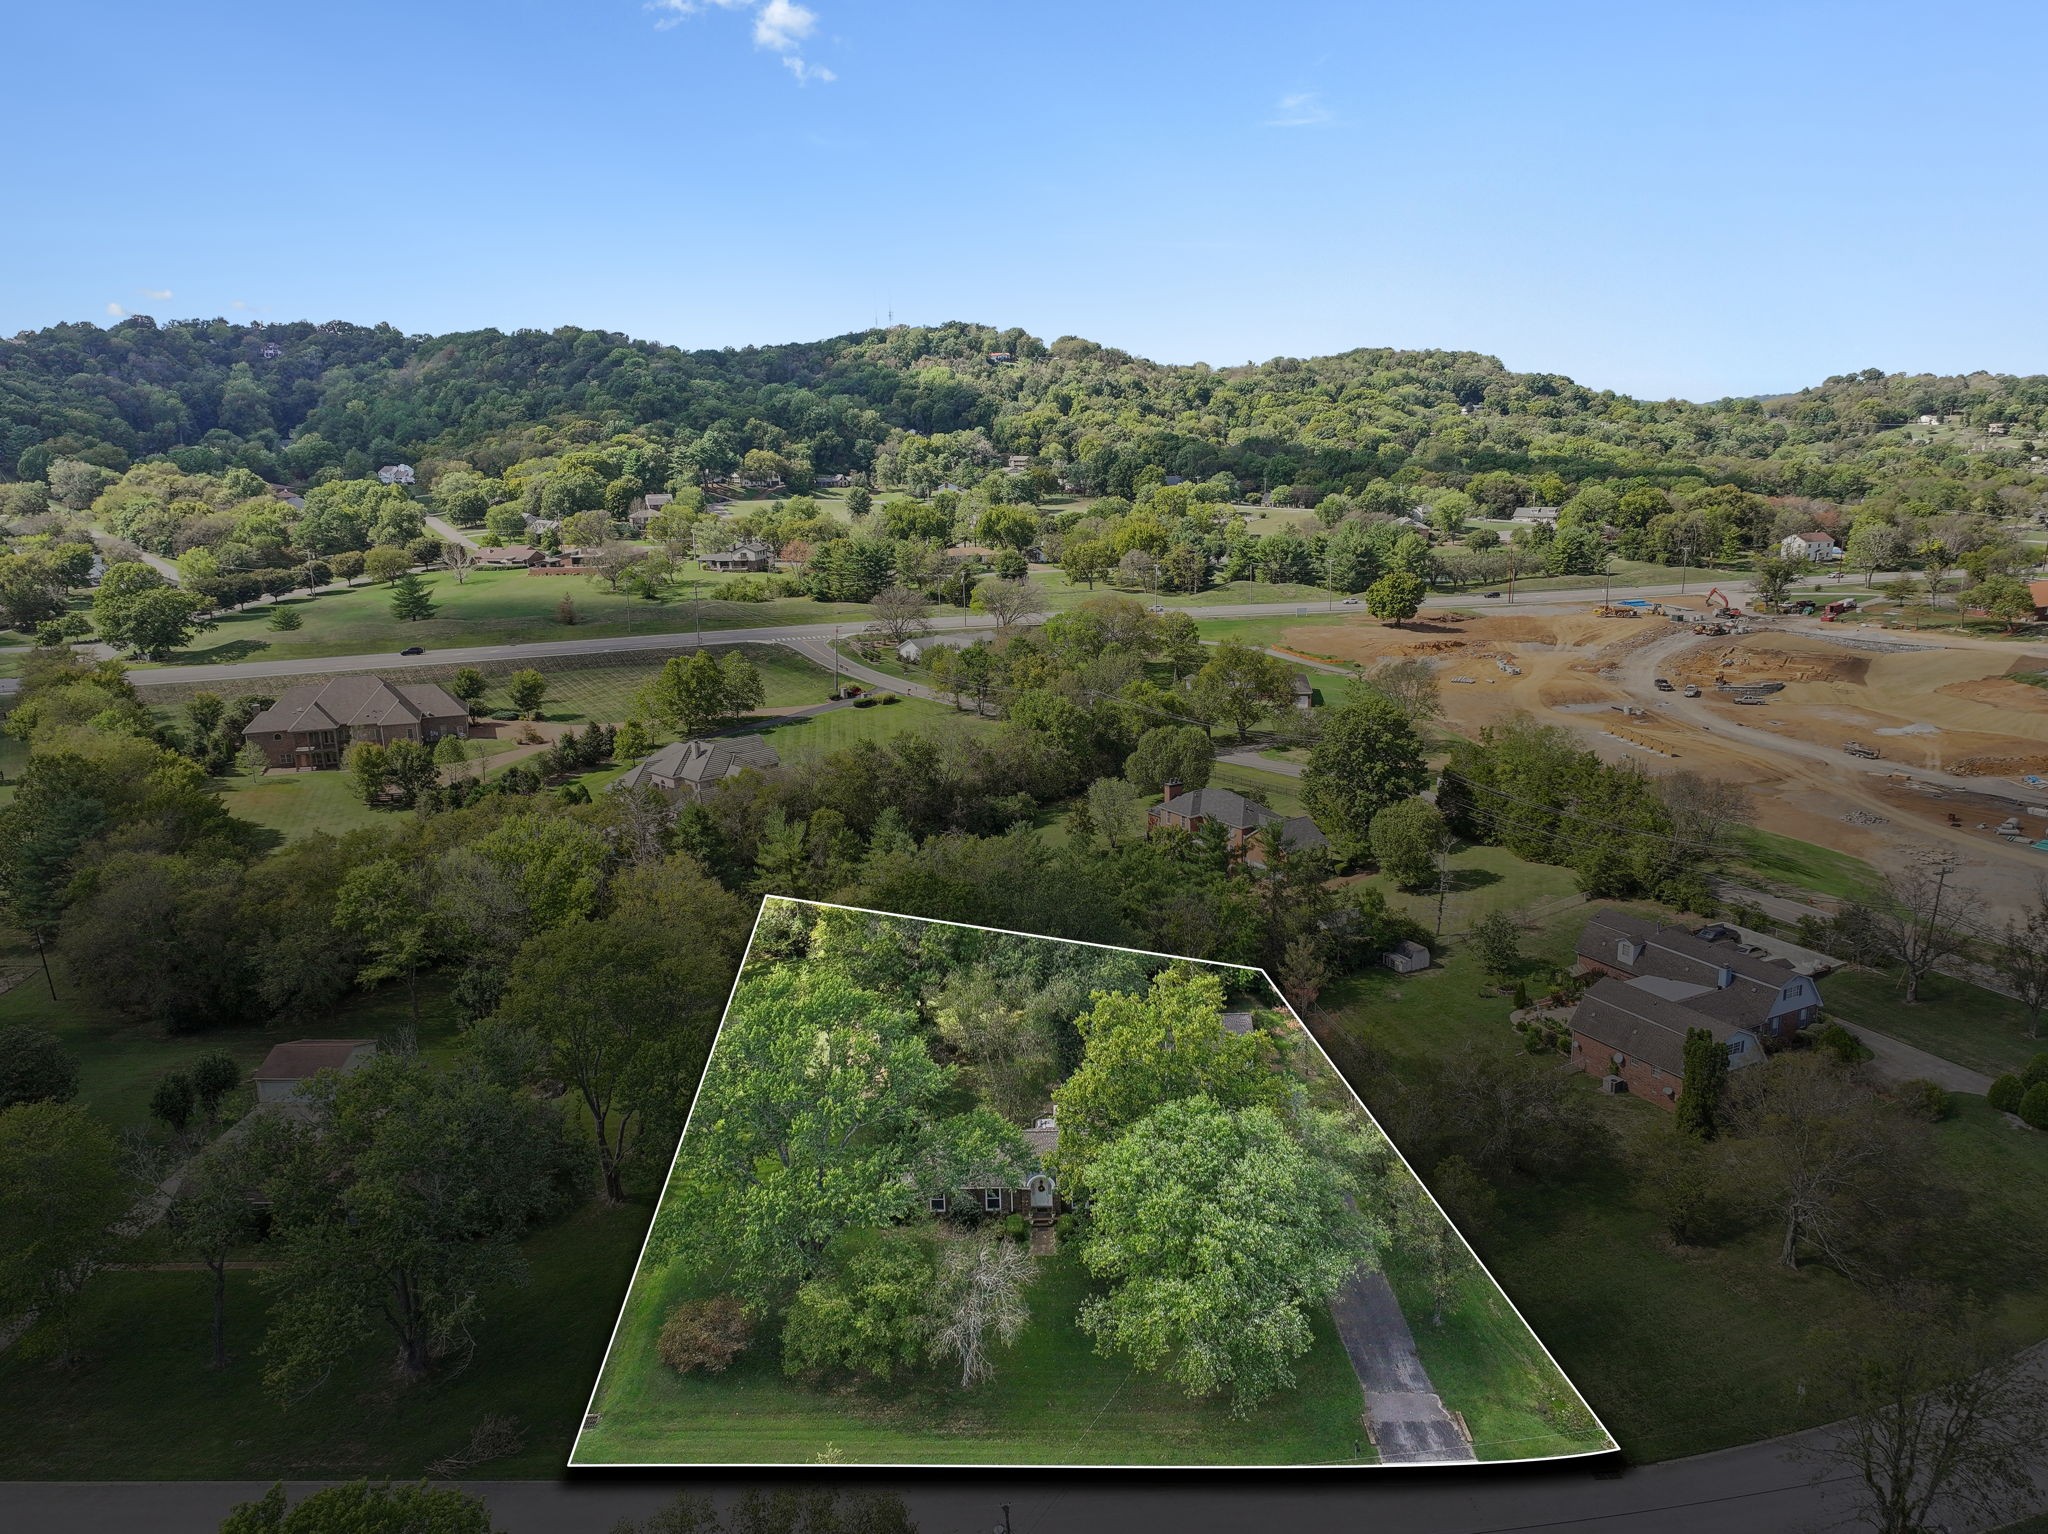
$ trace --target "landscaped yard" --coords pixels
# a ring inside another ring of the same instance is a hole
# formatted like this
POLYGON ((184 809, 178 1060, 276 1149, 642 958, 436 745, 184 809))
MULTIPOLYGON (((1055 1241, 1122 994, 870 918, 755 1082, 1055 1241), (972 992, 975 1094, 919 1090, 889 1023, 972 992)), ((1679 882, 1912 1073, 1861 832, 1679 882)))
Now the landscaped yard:
POLYGON ((1866 899, 1878 885, 1877 873, 1864 861, 1827 847, 1752 827, 1741 827, 1736 834, 1740 868, 1771 884, 1788 886, 1795 897, 1801 892, 1811 892, 1843 899, 1866 899))

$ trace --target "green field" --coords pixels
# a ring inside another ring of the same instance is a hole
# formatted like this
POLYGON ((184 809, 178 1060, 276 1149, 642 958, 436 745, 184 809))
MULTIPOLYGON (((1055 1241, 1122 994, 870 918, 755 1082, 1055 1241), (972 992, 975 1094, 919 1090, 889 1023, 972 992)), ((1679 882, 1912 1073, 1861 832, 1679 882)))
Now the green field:
POLYGON ((1965 982, 1934 974, 1922 981, 1919 1001, 1910 1007, 1901 1001, 1898 983, 1892 976, 1853 966, 1828 977, 1822 986, 1826 1011, 1852 1026, 1859 1024, 1992 1076, 2022 1069, 2035 1054, 2048 1052, 2048 1037, 2028 1039, 2025 1012, 2016 1002, 1965 982))
POLYGON ((429 572, 422 578, 439 610, 434 618, 404 624, 392 618, 390 593, 384 586, 364 585, 293 599, 304 623, 297 631, 281 632, 268 628, 269 604, 221 615, 217 626, 171 659, 170 666, 400 651, 411 644, 437 649, 570 639, 586 639, 809 623, 865 623, 866 606, 820 603, 807 598, 785 598, 759 603, 716 600, 717 589, 736 577, 701 576, 702 602, 683 595, 660 602, 609 594, 594 576, 536 576, 522 570, 478 570, 459 586, 447 572, 429 572), (556 607, 564 596, 572 598, 579 620, 571 626, 557 622, 556 607))
POLYGON ((1868 898, 1878 886, 1878 875, 1866 862, 1833 849, 1752 827, 1740 827, 1735 836, 1740 868, 1773 885, 1789 886, 1791 893, 1811 892, 1847 900, 1868 898))
POLYGON ((1092 1284, 1075 1255, 1063 1251, 1046 1259, 1029 1292, 1031 1319, 1016 1341, 996 1356, 995 1378, 965 1394, 945 1372, 922 1372, 873 1387, 813 1387, 782 1375, 772 1346, 755 1345, 719 1377, 679 1376, 659 1362, 653 1341, 667 1312, 690 1293, 682 1267, 637 1276, 596 1400, 600 1421, 577 1444, 575 1463, 803 1463, 841 1458, 860 1463, 1123 1464, 1371 1463, 1371 1447, 1360 1443, 1361 1392, 1327 1312, 1316 1311, 1314 1346, 1296 1365, 1299 1387, 1238 1418, 1224 1401, 1192 1401, 1173 1386, 1096 1352, 1073 1318, 1092 1284))

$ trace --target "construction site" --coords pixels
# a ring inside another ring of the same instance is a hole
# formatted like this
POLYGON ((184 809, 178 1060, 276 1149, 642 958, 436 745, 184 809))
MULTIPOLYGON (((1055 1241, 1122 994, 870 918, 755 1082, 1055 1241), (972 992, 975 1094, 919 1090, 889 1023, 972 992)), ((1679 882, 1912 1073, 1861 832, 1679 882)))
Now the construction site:
POLYGON ((2048 688, 2027 679, 2048 672, 2048 652, 2026 644, 1933 633, 1909 635, 1835 620, 1844 611, 1757 617, 1716 592, 1650 604, 1558 606, 1482 614, 1433 613, 1402 627, 1305 622, 1286 631, 1281 646, 1311 659, 1369 666, 1390 659, 1423 659, 1437 675, 1447 729, 1465 736, 1518 715, 1569 729, 1606 760, 1634 759, 1652 773, 1686 770, 1742 783, 1752 794, 1758 827, 1851 854, 1881 870, 1911 852, 1937 846, 1957 854, 1994 911, 2031 903, 2037 879, 2048 879, 2048 688))

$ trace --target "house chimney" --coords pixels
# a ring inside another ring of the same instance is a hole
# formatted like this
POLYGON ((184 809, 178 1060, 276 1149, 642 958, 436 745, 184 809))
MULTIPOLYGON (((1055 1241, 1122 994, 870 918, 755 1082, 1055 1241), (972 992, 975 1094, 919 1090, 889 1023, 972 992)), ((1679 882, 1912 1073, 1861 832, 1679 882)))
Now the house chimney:
POLYGON ((1734 978, 1734 972, 1731 966, 1724 964, 1718 969, 1717 988, 1725 988, 1731 985, 1734 978))
POLYGON ((1168 779, 1163 786, 1163 802, 1171 803, 1182 791, 1182 782, 1177 779, 1168 779))

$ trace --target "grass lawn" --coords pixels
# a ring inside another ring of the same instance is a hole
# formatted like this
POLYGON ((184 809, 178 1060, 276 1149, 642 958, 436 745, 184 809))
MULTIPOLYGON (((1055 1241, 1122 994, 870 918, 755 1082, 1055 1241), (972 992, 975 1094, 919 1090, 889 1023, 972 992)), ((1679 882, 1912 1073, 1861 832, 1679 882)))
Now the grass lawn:
POLYGON ((1864 861, 1826 847, 1752 827, 1742 827, 1736 833, 1741 868, 1770 884, 1791 886, 1794 892, 1805 891, 1846 899, 1866 898, 1878 884, 1876 872, 1864 861))
POLYGON ((390 821, 390 812, 370 810, 352 790, 353 776, 345 771, 282 771, 251 777, 239 774, 214 780, 213 786, 221 792, 225 806, 231 814, 276 832, 288 840, 323 831, 339 835, 349 831, 390 821))
POLYGON ((406 624, 393 619, 388 588, 365 584, 294 600, 303 627, 287 632, 268 628, 269 603, 220 616, 219 624, 167 663, 179 665, 398 651, 415 643, 431 649, 567 639, 585 639, 802 623, 862 623, 869 616, 864 605, 819 603, 808 598, 784 598, 759 603, 715 600, 718 588, 735 577, 701 576, 702 602, 681 596, 657 603, 608 593, 596 578, 579 576, 539 577, 520 570, 480 570, 459 586, 447 572, 429 572, 422 577, 439 610, 434 618, 406 624), (571 626, 557 622, 557 606, 564 596, 572 598, 580 620, 571 626))
POLYGON ((785 761, 816 757, 866 741, 886 739, 919 730, 950 732, 988 728, 988 723, 944 705, 920 699, 900 698, 897 703, 863 708, 847 707, 801 717, 757 720, 756 725, 785 761))
POLYGON ((474 1355, 465 1367, 450 1365, 421 1384, 404 1385, 392 1374, 390 1345, 372 1338, 317 1391, 286 1406, 262 1391, 258 1347, 267 1300, 251 1271, 230 1274, 227 1322, 234 1362, 218 1374, 206 1367, 210 1298, 203 1273, 110 1271, 95 1276, 84 1297, 89 1356, 82 1366, 62 1372, 0 1353, 0 1477, 12 1479, 181 1479, 417 1477, 437 1458, 462 1450, 486 1417, 511 1417, 525 1436, 522 1448, 487 1465, 492 1476, 553 1477, 564 1461, 650 1213, 646 1203, 586 1206, 524 1243, 532 1281, 485 1293, 474 1355))
POLYGON ((1299 1387, 1238 1419, 1225 1401, 1193 1402, 1169 1383, 1097 1354, 1073 1318, 1093 1284, 1071 1250, 1044 1259, 1029 1295, 1032 1319, 1015 1343, 997 1355, 995 1378, 965 1394, 947 1372, 921 1373, 880 1386, 812 1386, 783 1376, 772 1346, 759 1343, 721 1376, 677 1375, 658 1362, 653 1341, 669 1309, 690 1292, 683 1267, 638 1276, 596 1402, 602 1421, 578 1443, 576 1464, 750 1462, 1147 1464, 1370 1463, 1371 1449, 1360 1440, 1361 1391, 1327 1313, 1317 1313, 1312 1350, 1295 1365, 1299 1387))
MULTIPOLYGON (((1476 845, 1462 847, 1450 856, 1450 889, 1444 901, 1444 932, 1461 935, 1486 914, 1497 909, 1515 913, 1578 897, 1575 877, 1569 869, 1526 862, 1500 847, 1476 845)), ((1404 892, 1377 873, 1362 881, 1380 886, 1392 907, 1434 932, 1437 920, 1437 893, 1433 890, 1404 892)))
POLYGON ((1827 978, 1822 986, 1825 1009, 1850 1025, 1860 1024, 1970 1068, 1993 1075, 2019 1070, 2037 1053, 2048 1052, 2048 1038, 2028 1039, 2024 1010, 2014 1001, 1963 981, 1939 975, 1928 976, 1920 986, 1920 1000, 1910 1007, 1901 1001, 1898 982, 1890 975, 1852 965, 1827 978))
MULTIPOLYGON (((1816 1425, 1842 1414, 1843 1343, 1870 1326, 1874 1317, 1865 1293, 1819 1265, 1788 1271, 1776 1265, 1776 1231, 1759 1228, 1717 1247, 1680 1248, 1666 1238, 1656 1198, 1641 1179, 1647 1153, 1673 1131, 1669 1114, 1647 1102, 1600 1096, 1589 1080, 1574 1084, 1616 1136, 1617 1154, 1569 1176, 1545 1182, 1514 1180, 1501 1188, 1499 1215, 1469 1236, 1510 1297, 1632 1457, 1646 1462, 1697 1453, 1816 1425)), ((1429 1062, 1465 1048, 1515 1047, 1506 1000, 1491 994, 1472 956, 1455 944, 1440 954, 1441 966, 1416 976, 1369 970, 1331 986, 1321 1000, 1332 1021, 1318 1030, 1341 1066, 1370 1046, 1388 1062, 1390 1078, 1366 1090, 1368 1105, 1429 1062)), ((2048 1136, 2016 1132, 1979 1100, 1964 1097, 1955 1117, 1934 1129, 1938 1151, 1950 1170, 2018 1226, 2035 1221, 2048 1193, 2048 1136)), ((2014 1347, 2048 1334, 2048 1282, 2002 1298, 1997 1315, 2014 1347)), ((1568 960, 1581 915, 1567 910, 1525 938, 1524 951, 1543 963, 1568 960)), ((1845 994, 1838 975, 1823 985, 1832 1011, 1845 994)))
POLYGON ((1607 1439, 1574 1399, 1560 1388, 1554 1367, 1496 1285, 1477 1269, 1464 1275, 1444 1310, 1442 1327, 1432 1323, 1432 1302, 1426 1285, 1394 1259, 1387 1270, 1433 1386, 1448 1409, 1463 1415, 1479 1460, 1504 1460, 1584 1453, 1609 1448, 1607 1439))
POLYGON ((1235 764, 1219 762, 1213 767, 1210 782, 1212 786, 1230 789, 1257 799, 1284 816, 1304 815, 1298 779, 1235 764))

